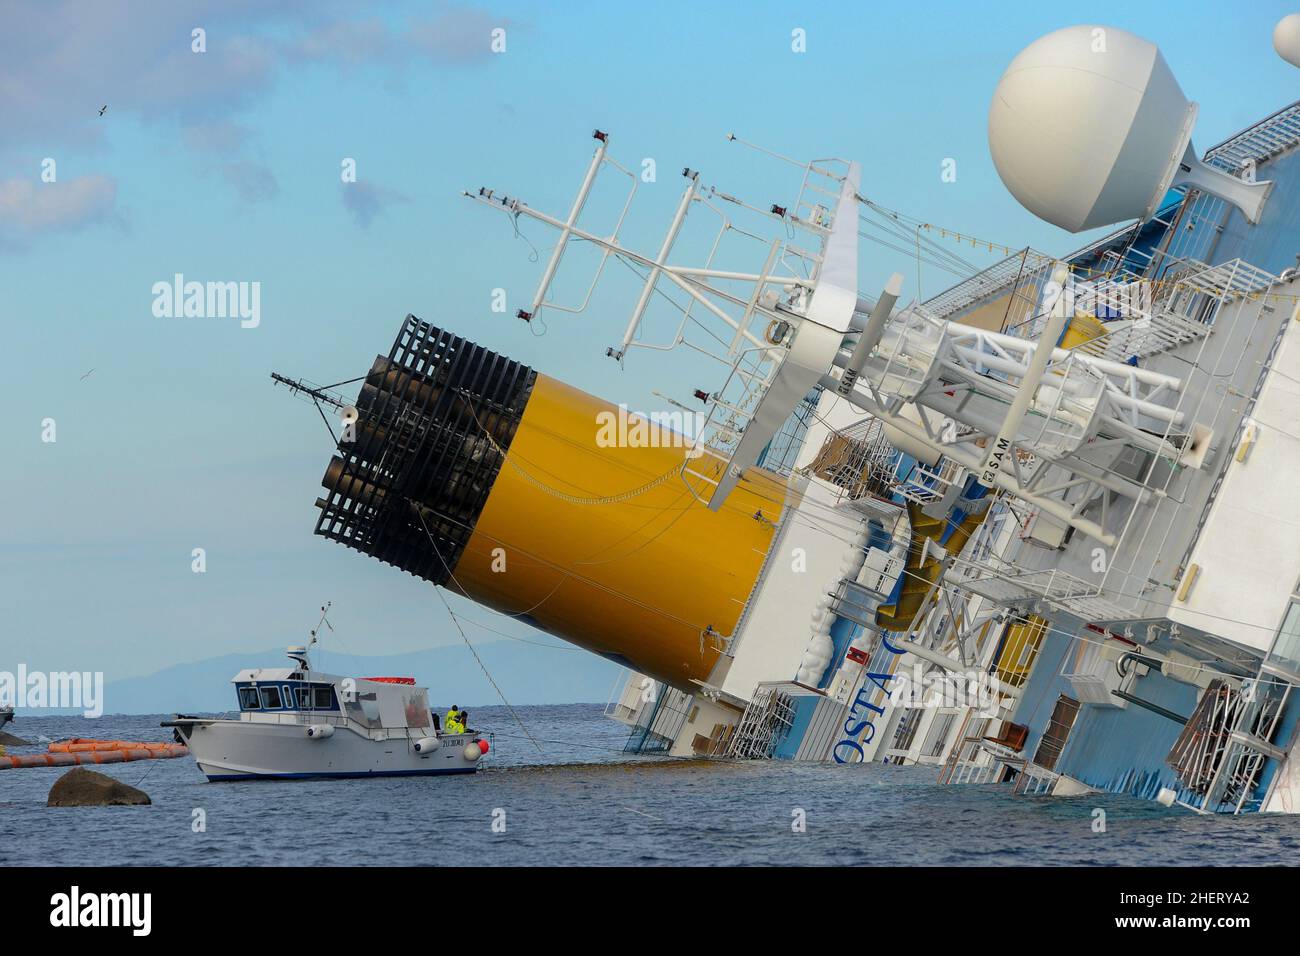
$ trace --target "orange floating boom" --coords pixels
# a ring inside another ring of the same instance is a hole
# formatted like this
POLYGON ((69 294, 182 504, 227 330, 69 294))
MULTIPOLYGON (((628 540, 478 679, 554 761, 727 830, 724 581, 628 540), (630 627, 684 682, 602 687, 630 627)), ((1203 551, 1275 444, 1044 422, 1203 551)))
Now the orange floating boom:
POLYGON ((103 764, 152 759, 169 759, 188 755, 188 748, 180 744, 162 742, 136 743, 121 741, 74 740, 49 744, 50 752, 20 755, 0 755, 0 769, 15 769, 29 767, 59 767, 86 764, 103 764))
POLYGON ((139 750, 166 751, 178 748, 185 752, 184 745, 171 742, 133 742, 118 740, 102 740, 82 738, 73 738, 69 740, 50 743, 48 748, 50 753, 75 753, 122 750, 139 750))

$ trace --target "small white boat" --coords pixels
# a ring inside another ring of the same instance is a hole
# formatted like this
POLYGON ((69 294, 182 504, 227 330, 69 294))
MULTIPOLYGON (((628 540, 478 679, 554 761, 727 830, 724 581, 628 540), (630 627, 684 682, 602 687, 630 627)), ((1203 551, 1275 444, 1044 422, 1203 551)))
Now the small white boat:
POLYGON ((449 734, 438 731, 428 705, 427 690, 406 677, 347 678, 311 670, 305 647, 288 648, 293 667, 245 669, 233 677, 240 710, 238 717, 204 718, 179 715, 161 725, 174 728, 210 782, 273 778, 358 777, 473 773, 490 747, 485 736, 472 730, 449 734))

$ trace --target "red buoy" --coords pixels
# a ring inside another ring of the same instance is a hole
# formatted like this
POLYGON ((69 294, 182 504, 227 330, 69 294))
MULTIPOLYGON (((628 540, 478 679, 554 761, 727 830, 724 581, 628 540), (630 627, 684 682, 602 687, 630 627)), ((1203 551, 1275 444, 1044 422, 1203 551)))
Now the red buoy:
POLYGON ((481 754, 486 755, 489 751, 490 747, 488 742, 484 739, 481 739, 477 741, 481 754))

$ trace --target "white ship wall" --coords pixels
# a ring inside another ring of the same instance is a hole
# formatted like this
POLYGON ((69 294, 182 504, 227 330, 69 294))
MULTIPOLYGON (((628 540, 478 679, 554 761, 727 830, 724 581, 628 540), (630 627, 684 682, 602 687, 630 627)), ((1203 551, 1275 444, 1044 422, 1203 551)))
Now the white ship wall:
MULTIPOLYGON (((813 610, 839 584, 841 560, 852 533, 848 528, 850 511, 838 517, 829 513, 841 496, 839 489, 817 478, 794 477, 791 484, 802 491, 802 501, 784 513, 781 526, 740 623, 732 648, 733 657, 720 685, 724 692, 749 701, 759 684, 793 680, 811 636, 813 610), (796 569, 796 549, 801 549, 801 571, 796 569)), ((809 465, 820 451, 831 429, 845 428, 864 417, 847 402, 831 392, 824 392, 795 462, 796 469, 809 465)))
POLYGON ((735 724, 741 712, 735 708, 709 699, 697 693, 691 699, 686 720, 668 752, 671 756, 684 757, 708 754, 711 741, 721 728, 735 724))
POLYGON ((841 558, 845 549, 843 520, 828 520, 828 510, 836 500, 837 492, 817 479, 808 480, 799 507, 786 513, 771 554, 745 614, 733 648, 734 657, 721 686, 725 692, 748 701, 759 683, 790 680, 796 674, 811 634, 811 616, 818 602, 838 584, 841 558))
MULTIPOLYGON (((1143 367, 1184 379, 1183 408, 1189 422, 1213 428, 1210 453, 1202 469, 1182 468, 1169 477, 1167 466, 1157 461, 1148 486, 1167 495, 1133 507, 1126 498, 1114 502, 1104 522, 1107 530, 1121 537, 1117 547, 1108 549, 1083 534, 1074 533, 1061 550, 1027 544, 1009 556, 1020 568, 1061 571, 1089 587, 1102 588, 1101 600, 1070 608, 1086 620, 1162 620, 1169 615, 1190 549, 1204 536, 1198 530, 1218 478, 1236 453, 1238 430, 1282 325, 1293 309, 1289 300, 1246 298, 1222 306, 1206 343, 1192 342, 1144 360, 1143 367), (1190 365, 1199 358, 1200 369, 1190 365)), ((1251 527, 1263 530, 1270 519, 1262 513, 1243 524, 1241 514, 1236 515, 1236 537, 1241 541, 1249 540, 1251 527)), ((1294 585, 1294 576, 1273 589, 1273 615, 1280 613, 1283 590, 1294 585)), ((1272 290, 1288 297, 1300 291, 1300 282, 1293 281, 1272 290)), ((1274 411, 1284 422, 1295 413, 1274 411)), ((1217 626, 1204 628, 1209 634, 1218 634, 1217 626)), ((1145 466, 1133 472, 1141 479, 1145 466)), ((1285 511, 1289 504, 1274 502, 1285 511)))
MULTIPOLYGON (((1287 598, 1300 579, 1300 436, 1300 307, 1296 305, 1250 418, 1242 442, 1225 450, 1230 457, 1228 469, 1189 560, 1180 589, 1187 587, 1186 600, 1173 602, 1169 618, 1260 651, 1267 651, 1279 626, 1287 598)), ((1293 282, 1281 291, 1296 294, 1300 283, 1293 282)))

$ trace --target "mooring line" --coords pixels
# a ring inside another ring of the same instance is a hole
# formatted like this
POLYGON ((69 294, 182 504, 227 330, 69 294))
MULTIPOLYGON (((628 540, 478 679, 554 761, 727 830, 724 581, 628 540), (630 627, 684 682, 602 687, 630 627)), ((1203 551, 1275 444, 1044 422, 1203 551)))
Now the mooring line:
MULTIPOLYGON (((541 755, 545 756, 545 751, 533 737, 490 673, 463 629, 457 616, 439 587, 435 584, 435 591, 463 640, 490 683, 520 728, 541 755)), ((443 558, 418 506, 414 509, 435 553, 450 577, 452 573, 443 558)))

